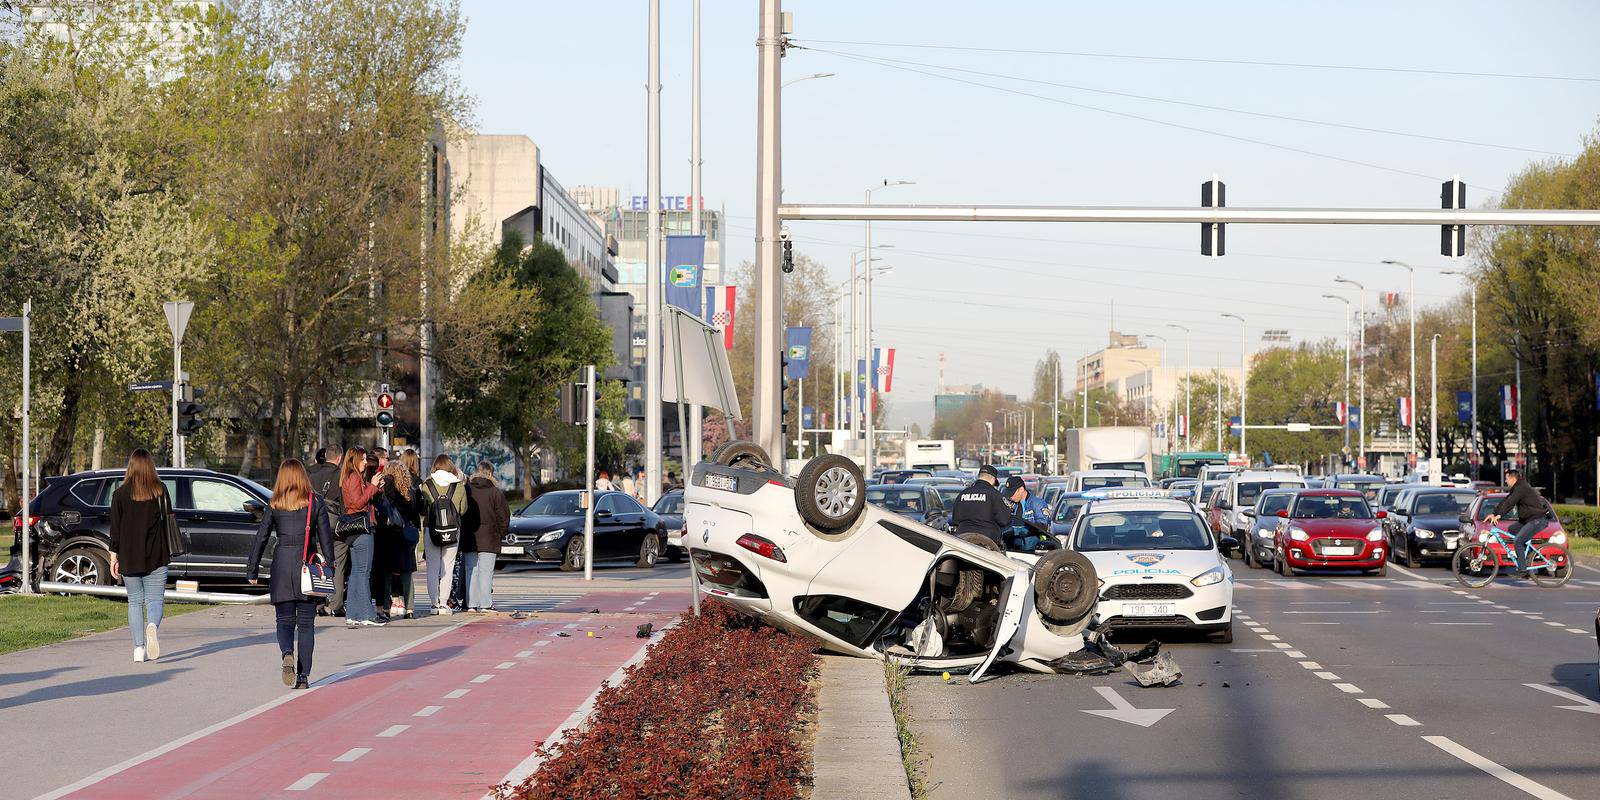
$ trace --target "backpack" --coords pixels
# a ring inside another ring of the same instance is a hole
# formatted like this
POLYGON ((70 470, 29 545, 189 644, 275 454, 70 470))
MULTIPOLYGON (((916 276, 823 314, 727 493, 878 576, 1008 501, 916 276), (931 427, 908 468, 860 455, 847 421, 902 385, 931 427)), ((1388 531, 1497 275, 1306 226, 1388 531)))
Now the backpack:
POLYGON ((456 490, 460 488, 460 481, 451 484, 443 494, 435 492, 435 497, 429 507, 426 521, 431 540, 435 546, 442 547, 456 546, 459 542, 461 529, 460 514, 453 501, 456 490))

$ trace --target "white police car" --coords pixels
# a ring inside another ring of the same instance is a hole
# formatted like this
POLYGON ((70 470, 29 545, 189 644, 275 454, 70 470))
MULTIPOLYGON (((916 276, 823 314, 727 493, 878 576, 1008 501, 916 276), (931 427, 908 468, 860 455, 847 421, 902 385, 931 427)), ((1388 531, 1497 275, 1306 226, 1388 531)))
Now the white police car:
POLYGON ((1161 490, 1125 490, 1092 491, 1073 528, 1066 546, 1088 557, 1102 583, 1095 617, 1101 627, 1152 627, 1189 629, 1207 632, 1215 643, 1232 642, 1231 606, 1234 578, 1204 520, 1189 503, 1161 490))

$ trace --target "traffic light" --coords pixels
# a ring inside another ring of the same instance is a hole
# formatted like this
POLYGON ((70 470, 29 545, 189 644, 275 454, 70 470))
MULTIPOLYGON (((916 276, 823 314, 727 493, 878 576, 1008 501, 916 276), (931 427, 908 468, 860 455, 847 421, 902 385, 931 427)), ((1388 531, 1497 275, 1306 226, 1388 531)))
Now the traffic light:
POLYGON ((204 390, 186 383, 181 386, 180 398, 177 402, 178 432, 180 436, 194 435, 207 421, 198 417, 204 408, 195 400, 204 394, 204 390))
MULTIPOLYGON (((1441 229, 1441 254, 1453 259, 1463 256, 1465 252, 1465 225, 1443 225, 1441 229)), ((1466 208, 1466 188, 1464 183, 1457 178, 1442 183, 1441 194, 1441 208, 1447 210, 1460 210, 1466 208)))
POLYGON ((395 422, 394 405, 395 400, 394 396, 389 390, 389 386, 385 383, 381 387, 376 399, 376 407, 375 422, 379 428, 392 428, 395 422))
POLYGON ((791 273, 794 271, 793 248, 793 242, 786 238, 782 242, 782 269, 784 273, 791 273))
MULTIPOLYGON (((1202 232, 1201 251, 1204 256, 1219 257, 1225 254, 1225 223, 1202 223, 1202 232)), ((1225 184, 1213 175, 1213 179, 1202 184, 1201 203, 1203 208, 1225 208, 1225 184)))
MULTIPOLYGON (((572 382, 561 385, 559 392, 560 415, 563 422, 570 424, 582 426, 587 424, 589 411, 585 394, 586 384, 579 382, 572 382)), ((597 415, 601 400, 601 395, 598 385, 594 389, 593 399, 597 415)))
POLYGON ((787 434, 789 427, 789 417, 790 411, 788 391, 788 367, 789 361, 786 348, 780 348, 780 388, 781 408, 780 412, 781 428, 781 433, 787 434))

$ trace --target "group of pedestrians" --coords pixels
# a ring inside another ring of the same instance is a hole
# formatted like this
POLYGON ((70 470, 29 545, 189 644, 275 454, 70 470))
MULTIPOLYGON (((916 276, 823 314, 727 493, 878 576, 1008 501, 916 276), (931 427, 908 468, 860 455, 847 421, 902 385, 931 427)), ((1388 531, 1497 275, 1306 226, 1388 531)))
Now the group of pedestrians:
MULTIPOLYGON (((646 482, 644 467, 636 467, 622 473, 621 481, 613 480, 612 475, 608 470, 602 469, 598 471, 594 486, 596 491, 620 491, 633 497, 646 506, 651 505, 645 496, 646 482)), ((674 471, 666 471, 662 484, 662 494, 681 488, 674 471)))
MULTIPOLYGON (((426 477, 421 476, 421 458, 413 449, 392 455, 382 448, 319 448, 309 469, 299 458, 282 461, 251 547, 245 578, 258 585, 261 565, 272 542, 269 593, 275 612, 283 682, 293 688, 307 688, 311 669, 316 615, 344 616, 347 628, 380 627, 392 619, 414 618, 414 575, 418 570, 417 544, 422 543, 428 599, 434 614, 451 614, 453 589, 463 598, 454 605, 467 611, 486 612, 493 610, 492 581, 501 541, 509 529, 509 505, 489 462, 481 462, 468 480, 447 455, 436 456, 426 477), (325 564, 333 578, 332 596, 309 595, 302 581, 303 566, 325 564), (457 578, 457 554, 462 554, 462 575, 457 578)), ((111 506, 112 572, 126 585, 135 663, 160 658, 159 633, 168 568, 172 558, 172 499, 147 450, 137 449, 129 457, 125 478, 113 494, 111 506)))

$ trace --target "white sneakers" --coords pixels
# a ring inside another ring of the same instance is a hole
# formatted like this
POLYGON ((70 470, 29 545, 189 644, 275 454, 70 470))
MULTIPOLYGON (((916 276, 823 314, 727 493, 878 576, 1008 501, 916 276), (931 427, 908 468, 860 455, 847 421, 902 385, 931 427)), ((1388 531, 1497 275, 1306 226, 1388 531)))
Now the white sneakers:
POLYGON ((146 648, 141 646, 135 646, 133 653, 133 663, 142 663, 146 661, 146 648))
POLYGON ((145 632, 147 644, 145 649, 148 655, 149 659, 154 660, 159 658, 160 650, 157 625, 148 622, 145 627, 145 632))

